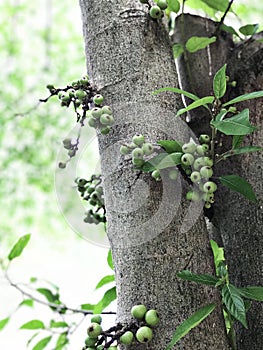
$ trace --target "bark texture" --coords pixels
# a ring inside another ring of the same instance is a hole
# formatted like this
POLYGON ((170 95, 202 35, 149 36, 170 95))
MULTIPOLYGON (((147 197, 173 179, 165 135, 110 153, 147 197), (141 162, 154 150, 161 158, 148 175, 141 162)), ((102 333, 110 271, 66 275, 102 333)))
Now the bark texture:
MULTIPOLYGON (((259 203, 255 204, 249 202, 241 196, 221 186, 216 196, 215 211, 213 222, 215 226, 212 235, 218 241, 222 240, 224 244, 231 280, 236 286, 263 285, 262 276, 263 257, 262 236, 263 215, 262 202, 263 198, 262 183, 262 153, 252 153, 246 155, 242 155, 229 158, 223 163, 219 163, 216 175, 236 174, 249 180, 256 193, 259 203)), ((223 64, 227 62, 227 73, 230 77, 230 81, 237 80, 237 88, 228 89, 227 98, 230 99, 242 94, 263 89, 263 44, 253 39, 235 46, 227 33, 220 33, 217 42, 211 45, 209 50, 202 50, 194 54, 183 54, 178 62, 182 85, 182 88, 195 93, 201 97, 211 94, 213 75, 223 64)), ((263 343, 263 335, 262 330, 263 314, 262 303, 254 303, 248 314, 248 330, 241 327, 237 327, 237 341, 239 350, 260 349, 263 343)), ((178 18, 177 23, 177 28, 174 41, 185 42, 192 34, 192 27, 196 35, 209 36, 215 31, 216 23, 206 19, 195 16, 186 15, 178 18)), ((244 139, 244 145, 262 145, 263 134, 262 127, 262 112, 263 98, 236 105, 239 110, 246 107, 250 109, 252 124, 258 126, 258 130, 244 139)), ((210 118, 204 111, 197 110, 191 114, 190 127, 197 134, 210 130, 209 124, 210 118)), ((221 135, 218 140, 222 141, 223 146, 217 145, 217 150, 220 154, 231 147, 231 138, 221 135)))
MULTIPOLYGON (((190 136, 189 129, 185 124, 174 117, 174 113, 181 103, 178 97, 168 93, 154 97, 151 92, 163 86, 177 86, 177 75, 166 31, 160 22, 149 18, 146 8, 137 1, 81 0, 80 5, 82 9, 88 73, 106 98, 106 102, 113 107, 116 123, 111 132, 105 137, 99 137, 99 144, 104 182, 108 224, 108 236, 112 248, 115 267, 118 299, 118 321, 125 324, 131 322, 130 309, 134 304, 143 303, 149 308, 155 308, 159 311, 161 319, 160 325, 156 329, 153 341, 146 345, 132 345, 129 349, 164 349, 176 327, 200 306, 217 299, 214 290, 178 280, 175 273, 186 267, 195 272, 212 272, 212 259, 209 247, 206 227, 201 208, 197 204, 190 208, 181 198, 185 190, 183 180, 171 182, 164 172, 162 176, 162 182, 156 182, 148 175, 132 170, 129 157, 119 158, 119 148, 122 142, 130 142, 133 135, 137 133, 145 134, 147 140, 153 142, 159 139, 170 138, 188 141, 190 136)), ((209 318, 182 340, 177 349, 214 350, 228 349, 221 312, 219 308, 209 318)))

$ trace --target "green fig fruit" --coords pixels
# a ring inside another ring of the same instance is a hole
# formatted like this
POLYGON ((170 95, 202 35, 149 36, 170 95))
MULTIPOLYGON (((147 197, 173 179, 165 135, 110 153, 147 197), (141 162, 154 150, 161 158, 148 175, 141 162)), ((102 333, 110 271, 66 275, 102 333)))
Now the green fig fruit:
POLYGON ((136 333, 136 339, 141 343, 146 343, 152 340, 153 336, 153 332, 151 328, 147 326, 143 326, 139 328, 136 333))

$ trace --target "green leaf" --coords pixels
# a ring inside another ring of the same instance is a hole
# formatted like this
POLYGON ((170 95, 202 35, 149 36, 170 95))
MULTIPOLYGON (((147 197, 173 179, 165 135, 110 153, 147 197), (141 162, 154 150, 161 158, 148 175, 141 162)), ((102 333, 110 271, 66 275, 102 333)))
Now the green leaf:
POLYGON ((4 329, 4 328, 8 323, 10 319, 8 316, 7 318, 0 320, 0 331, 4 329))
POLYGON ((205 274, 196 274, 192 273, 188 270, 184 270, 177 273, 177 277, 181 278, 184 280, 191 281, 202 284, 214 286, 219 282, 219 278, 216 277, 211 275, 205 274))
POLYGON ((248 100, 258 98, 263 97, 263 91, 261 90, 259 91, 258 91, 241 95, 223 104, 223 107, 233 104, 248 100))
POLYGON ((229 3, 228 0, 202 0, 202 2, 203 2, 213 9, 214 9, 218 11, 225 12, 227 8, 229 3))
POLYGON ((222 25, 221 23, 220 30, 221 30, 237 36, 239 37, 239 35, 232 26, 229 26, 223 23, 222 25))
POLYGON ((40 294, 44 295, 49 302, 53 303, 59 299, 57 294, 53 294, 49 289, 45 288, 40 288, 36 289, 40 294))
POLYGON ((217 99, 219 99, 224 96, 224 95, 226 91, 226 64, 218 70, 215 75, 213 81, 213 88, 214 94, 217 99))
POLYGON ((82 310, 93 311, 96 304, 90 304, 86 303, 88 304, 81 304, 81 308, 82 310))
POLYGON ((257 31, 259 27, 259 24, 247 24, 247 25, 240 27, 239 30, 240 33, 246 36, 254 35, 257 31))
POLYGON ((114 287, 105 292, 105 293, 101 300, 94 306, 93 313, 95 314, 99 314, 109 305, 115 300, 117 296, 116 291, 116 287, 114 287))
POLYGON ((180 4, 178 0, 167 0, 168 7, 168 11, 169 10, 176 13, 180 10, 180 4))
POLYGON ((179 89, 177 88, 169 87, 165 87, 154 91, 153 92, 154 95, 159 93, 161 92, 165 92, 167 91, 177 93, 185 96, 195 101, 195 100, 199 100, 199 97, 195 95, 184 90, 179 89))
POLYGON ((8 258, 10 261, 19 256, 20 256, 24 249, 28 243, 30 239, 31 234, 27 234, 27 235, 22 236, 13 247, 10 252, 8 256, 8 258))
POLYGON ((35 345, 32 349, 33 350, 41 350, 45 348, 51 340, 52 338, 52 336, 47 336, 49 337, 44 338, 41 340, 36 344, 35 345))
POLYGON ((210 240, 210 244, 212 249, 216 271, 217 276, 220 276, 219 270, 219 266, 225 261, 224 253, 224 249, 223 248, 218 246, 218 245, 214 240, 210 240))
POLYGON ((100 288, 106 284, 110 283, 115 281, 115 275, 108 275, 104 277, 98 282, 98 283, 95 288, 95 289, 99 289, 100 288))
POLYGON ((169 154, 177 152, 182 152, 182 143, 174 140, 161 140, 156 143, 159 145, 169 154))
POLYGON ((179 57, 184 51, 184 46, 182 44, 178 43, 177 43, 172 46, 173 54, 173 55, 175 59, 179 57))
POLYGON ((61 321, 57 321, 51 320, 50 323, 50 328, 62 328, 70 326, 65 322, 61 321))
POLYGON ((34 300, 32 299, 27 299, 23 300, 19 305, 20 308, 20 306, 24 306, 33 307, 34 305, 34 300))
POLYGON ((247 286, 249 287, 239 288, 238 287, 238 291, 240 295, 248 299, 259 301, 263 301, 263 287, 259 286, 247 286))
POLYGON ((229 151, 224 154, 224 158, 229 157, 234 155, 238 155, 241 154, 254 152, 261 151, 263 150, 263 147, 255 146, 246 146, 244 147, 236 148, 229 151))
POLYGON ((189 52, 193 53, 197 51, 205 48, 216 41, 216 37, 214 36, 210 38, 208 37, 203 37, 193 36, 187 40, 186 44, 186 48, 189 52))
POLYGON ((152 158, 148 161, 144 163, 144 164, 141 168, 142 171, 146 172, 150 172, 156 169, 158 165, 167 155, 166 153, 161 153, 156 156, 152 158))
POLYGON ((245 306, 243 300, 240 295, 238 291, 233 285, 229 284, 230 285, 225 285, 222 289, 222 300, 230 314, 236 318, 234 319, 236 319, 241 322, 244 327, 247 328, 246 315, 245 306))
POLYGON ((160 170, 175 166, 181 164, 181 158, 183 153, 181 152, 176 152, 174 153, 169 154, 155 167, 160 170))
POLYGON ((81 307, 82 310, 93 311, 94 314, 100 314, 109 304, 115 300, 117 296, 116 293, 116 287, 114 287, 105 292, 105 293, 100 301, 96 304, 82 304, 81 307))
POLYGON ((256 127, 255 127, 250 124, 249 117, 249 111, 248 109, 244 109, 243 111, 238 114, 226 119, 219 121, 213 120, 209 123, 212 125, 217 129, 226 135, 246 135, 251 133, 256 130, 256 127))
POLYGON ((22 329, 30 329, 28 330, 37 329, 45 329, 44 323, 42 321, 38 320, 32 320, 24 324, 19 328, 22 329))
POLYGON ((68 337, 68 333, 66 332, 62 333, 61 333, 58 338, 56 344, 56 346, 54 350, 60 350, 64 348, 69 342, 68 337))
POLYGON ((234 149, 239 147, 242 143, 244 139, 244 135, 234 135, 232 141, 232 148, 234 148, 234 149))
POLYGON ((201 106, 205 106, 209 103, 213 103, 214 99, 214 97, 212 96, 208 96, 204 97, 195 101, 189 105, 185 108, 181 109, 177 112, 176 116, 178 116, 190 110, 197 108, 201 106))
POLYGON ((245 179, 240 177, 237 175, 226 175, 224 176, 220 176, 219 179, 222 184, 226 187, 230 188, 232 190, 237 192, 241 194, 248 199, 253 202, 257 202, 257 199, 252 187, 245 179))
POLYGON ((109 267, 113 270, 114 270, 113 260, 112 257, 112 253, 111 249, 109 249, 107 257, 107 262, 109 267))
POLYGON ((171 341, 168 345, 165 350, 169 350, 183 337, 188 333, 190 332, 190 330, 197 326, 215 309, 216 305, 214 304, 210 304, 201 308, 192 315, 187 319, 180 325, 177 328, 173 336, 171 341))

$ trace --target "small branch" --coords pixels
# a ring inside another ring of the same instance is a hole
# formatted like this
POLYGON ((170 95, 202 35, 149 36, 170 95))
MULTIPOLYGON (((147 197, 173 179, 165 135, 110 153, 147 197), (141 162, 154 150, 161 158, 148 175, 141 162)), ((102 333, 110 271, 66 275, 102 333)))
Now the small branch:
POLYGON ((17 117, 23 117, 30 114, 32 112, 38 108, 41 102, 42 101, 38 101, 36 104, 25 112, 21 113, 16 113, 12 116, 17 117))
MULTIPOLYGON (((17 289, 22 295, 27 297, 31 299, 40 304, 47 306, 51 308, 55 308, 57 312, 58 312, 63 309, 67 311, 70 311, 74 313, 80 313, 86 316, 87 315, 92 315, 93 313, 92 311, 88 311, 80 309, 69 307, 63 304, 57 304, 49 302, 44 301, 34 296, 30 293, 21 288, 18 284, 14 283, 10 278, 6 270, 5 272, 5 276, 10 285, 11 286, 17 289)), ((108 312, 101 312, 101 314, 115 315, 116 313, 117 312, 110 311, 108 312)))
POLYGON ((230 0, 228 5, 225 11, 225 12, 221 18, 220 22, 218 24, 215 31, 214 36, 217 36, 219 31, 220 31, 220 28, 223 23, 228 12, 229 12, 232 5, 234 1, 235 0, 230 0))

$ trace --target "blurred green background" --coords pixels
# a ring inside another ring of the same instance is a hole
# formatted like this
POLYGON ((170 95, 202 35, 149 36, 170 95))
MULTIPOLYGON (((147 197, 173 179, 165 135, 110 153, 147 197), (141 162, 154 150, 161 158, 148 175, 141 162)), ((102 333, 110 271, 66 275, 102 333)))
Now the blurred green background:
MULTIPOLYGON (((52 281, 61 287, 63 296, 69 304, 75 306, 85 302, 96 302, 103 292, 93 293, 94 286, 103 275, 109 273, 106 261, 107 250, 87 242, 74 232, 59 209, 54 184, 54 176, 58 160, 57 155, 61 150, 61 142, 75 126, 75 115, 71 109, 62 109, 54 98, 46 104, 38 105, 38 99, 48 97, 48 92, 45 87, 49 83, 62 87, 68 83, 81 77, 86 73, 80 9, 77 1, 40 0, 36 1, 22 0, 2 0, 0 6, 0 74, 1 78, 0 95, 0 205, 1 209, 0 232, 0 257, 6 256, 9 248, 18 237, 27 233, 32 233, 32 239, 22 257, 13 263, 11 274, 15 281, 27 281, 32 275, 52 281), (95 264, 97 269, 89 268, 95 264)), ((17 313, 8 327, 0 333, 0 344, 10 348, 26 349, 26 341, 30 335, 18 330, 20 324, 36 317, 50 317, 44 307, 38 307, 35 311, 23 309, 17 313)), ((234 1, 234 9, 237 16, 230 14, 226 22, 236 28, 248 23, 259 23, 263 14, 263 2, 234 1)), ((20 299, 20 294, 10 287, 0 274, 0 319, 9 315, 15 308, 20 299)), ((93 131, 87 131, 88 138, 93 141, 78 165, 78 176, 89 176, 97 167, 97 150, 93 131)), ((69 349, 75 349, 82 346, 85 335, 85 323, 75 334, 69 349)), ((101 229, 87 225, 87 231, 101 235, 101 229)), ((79 214, 79 220, 83 220, 84 209, 79 214)))

